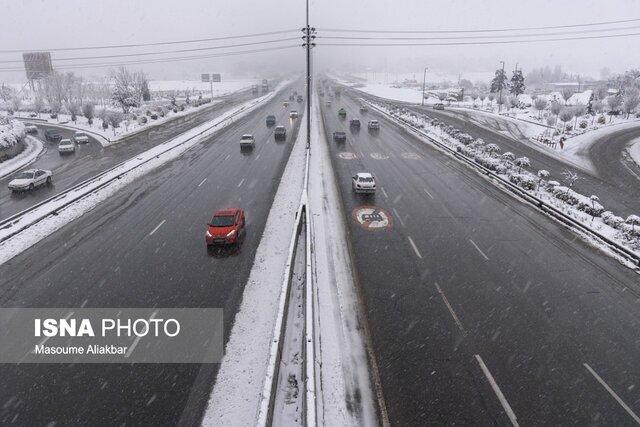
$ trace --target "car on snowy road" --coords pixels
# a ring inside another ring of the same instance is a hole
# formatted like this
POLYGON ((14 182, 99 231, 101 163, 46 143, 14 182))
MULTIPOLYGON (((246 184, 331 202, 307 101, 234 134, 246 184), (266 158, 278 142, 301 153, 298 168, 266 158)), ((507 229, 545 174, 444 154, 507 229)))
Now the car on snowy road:
POLYGON ((56 131, 52 129, 48 129, 44 131, 45 139, 48 141, 55 142, 59 142, 62 138, 61 134, 56 131))
POLYGON ((297 119, 299 115, 297 111, 296 110, 292 110, 290 113, 289 117, 292 119, 297 119))
POLYGON ((372 131, 376 131, 380 129, 380 125, 378 120, 370 120, 368 123, 368 129, 372 131))
POLYGON ((29 191, 35 188, 46 184, 50 184, 52 180, 52 172, 48 170, 36 169, 28 169, 19 173, 9 182, 8 187, 12 192, 16 192, 29 191))
POLYGON ((345 142, 346 140, 346 133, 342 131, 335 131, 333 134, 333 140, 336 142, 345 142))
POLYGON ((285 127, 283 126, 277 126, 274 130, 274 138, 277 140, 282 140, 286 139, 286 136, 287 132, 285 127))
POLYGON ((73 137, 73 139, 76 143, 80 144, 81 143, 89 143, 89 136, 84 132, 76 132, 73 137))
POLYGON ((60 155, 74 153, 76 148, 75 143, 70 139, 63 139, 59 142, 58 147, 58 151, 60 155))
POLYGON ((351 119, 350 122, 350 128, 355 129, 360 129, 361 125, 361 123, 359 119, 351 119))
POLYGON ((275 115, 268 115, 266 118, 266 124, 268 127, 273 126, 276 124, 276 119, 275 115))
POLYGON ((366 172, 358 173, 352 177, 352 188, 355 193, 372 194, 376 192, 376 186, 375 179, 371 173, 366 172))
POLYGON ((433 109, 438 110, 444 110, 445 108, 443 103, 436 103, 435 105, 434 103, 433 109))
POLYGON ((253 148, 255 145, 255 139, 252 134, 244 134, 243 136, 242 134, 240 141, 240 145, 241 149, 248 148, 253 148))
POLYGON ((343 119, 346 118, 347 113, 345 109, 344 108, 340 108, 338 111, 338 116, 343 119))
POLYGON ((239 243, 239 239, 244 235, 246 219, 244 210, 239 208, 230 208, 216 212, 208 224, 205 236, 205 240, 208 247, 216 245, 233 245, 239 243))

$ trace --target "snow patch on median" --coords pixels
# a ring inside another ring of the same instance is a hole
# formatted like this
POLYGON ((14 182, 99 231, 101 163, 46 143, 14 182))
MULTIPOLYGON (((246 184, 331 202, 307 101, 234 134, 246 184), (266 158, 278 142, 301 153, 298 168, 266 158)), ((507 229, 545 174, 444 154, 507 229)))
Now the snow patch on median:
POLYGON ((39 139, 28 135, 25 139, 26 148, 21 153, 16 156, 1 163, 0 164, 0 179, 26 166, 36 160, 45 147, 39 139))

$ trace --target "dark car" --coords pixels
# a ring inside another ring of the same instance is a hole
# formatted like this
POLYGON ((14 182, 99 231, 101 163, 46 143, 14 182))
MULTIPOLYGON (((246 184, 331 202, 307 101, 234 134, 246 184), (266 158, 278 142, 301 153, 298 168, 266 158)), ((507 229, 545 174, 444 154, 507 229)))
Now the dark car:
POLYGON ((351 119, 350 122, 350 127, 353 128, 359 129, 361 127, 361 123, 359 119, 351 119))
POLYGON ((58 142, 62 139, 62 135, 56 131, 52 129, 48 129, 44 131, 46 141, 58 142))
POLYGON ((347 117, 346 116, 347 114, 345 109, 344 108, 340 108, 338 111, 338 116, 343 119, 347 117))
POLYGON ((238 243, 240 238, 245 231, 245 214, 243 210, 239 208, 231 208, 218 211, 214 215, 212 219, 208 224, 207 230, 205 234, 205 239, 207 246, 220 245, 233 245, 238 243))
POLYGON ((297 96, 297 101, 298 103, 302 103, 303 101, 303 97, 300 95, 297 96))
POLYGON ((346 140, 346 133, 342 131, 335 131, 333 134, 333 140, 336 142, 345 142, 346 140))
POLYGON ((276 117, 273 115, 268 115, 266 118, 266 125, 269 126, 274 126, 276 123, 276 117))
POLYGON ((286 128, 283 126, 277 126, 274 131, 274 136, 276 140, 282 140, 286 139, 286 128))
POLYGON ((444 104, 440 103, 436 103, 435 105, 434 103, 433 109, 438 110, 443 110, 445 109, 444 104))

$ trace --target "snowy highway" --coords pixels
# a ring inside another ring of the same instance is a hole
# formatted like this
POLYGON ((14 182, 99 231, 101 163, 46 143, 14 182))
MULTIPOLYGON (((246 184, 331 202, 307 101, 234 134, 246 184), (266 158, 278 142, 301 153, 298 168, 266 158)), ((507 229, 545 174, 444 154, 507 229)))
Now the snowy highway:
MULTIPOLYGON (((302 116, 296 120, 289 119, 289 108, 283 108, 281 96, 277 96, 244 118, 240 119, 191 149, 178 159, 139 179, 87 214, 0 267, 0 300, 3 306, 46 307, 219 307, 224 309, 225 341, 242 295, 273 197, 291 150, 302 116), (239 249, 206 249, 204 237, 206 225, 215 210, 232 205, 242 206, 247 211, 247 234, 239 249), (274 141, 273 128, 265 126, 265 116, 275 114, 278 124, 286 126, 288 133, 286 141, 274 141), (253 133, 256 142, 255 149, 241 152, 238 142, 244 133, 253 133)), ((121 423, 169 425, 197 423, 201 417, 219 365, 215 364, 69 365, 1 365, 0 401, 9 403, 0 414, 2 424, 16 421, 22 424, 100 424, 121 423)), ((166 131, 177 133, 179 126, 166 131)), ((301 109, 302 103, 290 107, 301 109)))
POLYGON ((633 377, 640 351, 636 340, 640 319, 636 306, 640 289, 638 274, 607 257, 543 215, 498 189, 480 175, 408 134, 375 112, 359 113, 359 103, 345 94, 329 107, 323 104, 324 124, 346 212, 357 278, 364 300, 390 422, 397 425, 478 424, 508 424, 514 415, 520 425, 589 423, 596 418, 609 425, 626 425, 634 421, 627 410, 610 393, 614 390, 621 401, 631 405, 640 399, 633 377), (350 176, 365 171, 374 173, 378 187, 375 197, 356 195, 351 191, 350 176), (381 131, 371 135, 365 123, 374 117, 381 121, 381 131), (362 209, 375 209, 378 222, 361 221, 362 209), (347 143, 332 142, 330 134, 338 129, 347 133, 347 143), (350 130, 349 119, 360 118, 363 127, 359 132, 350 130), (337 110, 343 106, 347 111, 346 121, 338 117, 337 110))
POLYGON ((174 137, 187 130, 216 117, 223 111, 255 97, 249 89, 220 97, 217 103, 188 115, 180 116, 168 122, 151 127, 124 139, 120 143, 103 148, 96 139, 89 134, 90 140, 89 144, 77 144, 75 154, 61 156, 57 150, 57 143, 45 141, 44 129, 53 129, 65 138, 71 137, 75 131, 46 125, 32 120, 39 128, 38 136, 43 142, 46 150, 28 167, 45 169, 53 171, 53 185, 43 187, 31 192, 20 194, 12 194, 7 185, 15 174, 11 174, 0 180, 0 221, 41 201, 51 197, 95 175, 174 137))

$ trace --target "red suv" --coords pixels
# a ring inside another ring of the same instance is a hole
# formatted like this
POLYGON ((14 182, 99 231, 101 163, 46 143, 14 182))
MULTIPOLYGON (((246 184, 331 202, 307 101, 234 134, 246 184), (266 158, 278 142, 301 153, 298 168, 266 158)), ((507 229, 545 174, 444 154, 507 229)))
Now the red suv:
POLYGON ((216 212, 213 217, 208 226, 205 236, 207 246, 216 245, 230 245, 238 243, 240 237, 245 231, 245 214, 243 210, 239 208, 230 208, 216 212))

